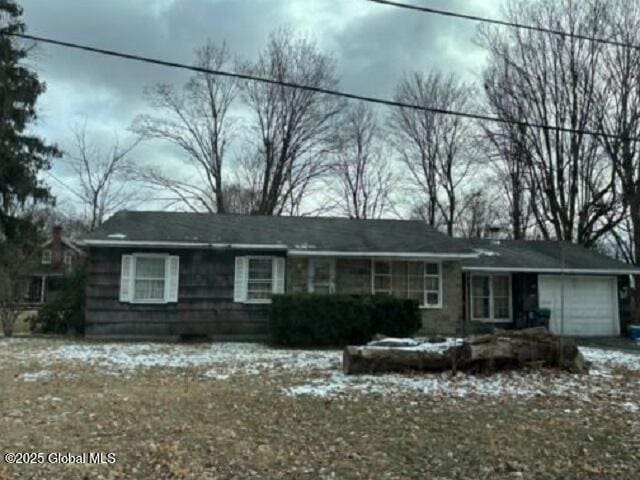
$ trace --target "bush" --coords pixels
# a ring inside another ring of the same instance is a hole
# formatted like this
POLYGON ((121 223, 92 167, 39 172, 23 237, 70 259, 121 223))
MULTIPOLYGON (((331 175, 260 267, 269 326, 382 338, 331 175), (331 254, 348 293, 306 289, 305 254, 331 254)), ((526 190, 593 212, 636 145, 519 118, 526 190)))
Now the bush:
POLYGON ((280 345, 308 347, 315 346, 343 346, 349 344, 362 344, 368 342, 377 333, 393 336, 407 336, 415 334, 421 326, 421 321, 417 301, 398 299, 388 296, 352 296, 296 294, 274 296, 270 314, 270 333, 273 343, 280 345))
POLYGON ((85 318, 84 314, 85 306, 85 291, 86 275, 84 269, 79 269, 74 272, 62 280, 59 295, 54 299, 43 306, 31 323, 31 330, 54 334, 65 334, 69 333, 80 334, 84 334, 85 328, 85 318))

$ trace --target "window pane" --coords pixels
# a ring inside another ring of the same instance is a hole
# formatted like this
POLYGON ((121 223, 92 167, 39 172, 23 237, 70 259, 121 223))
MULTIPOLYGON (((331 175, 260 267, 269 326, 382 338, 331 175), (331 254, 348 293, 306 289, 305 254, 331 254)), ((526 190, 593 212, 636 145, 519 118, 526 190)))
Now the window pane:
POLYGON ((391 277, 387 276, 376 276, 375 279, 375 290, 378 291, 390 291, 391 289, 391 277))
POLYGON ((510 315, 509 314, 509 301, 508 297, 501 297, 497 298, 494 298, 494 319, 508 319, 510 315))
POLYGON ((136 278, 155 279, 164 279, 165 271, 165 258, 156 258, 136 257, 136 278))
POLYGON ((483 276, 472 276, 472 295, 475 297, 489 297, 490 293, 489 282, 489 277, 483 276))
POLYGON ((250 258, 249 261, 249 280, 267 280, 271 281, 272 277, 272 258, 250 258))
POLYGON ((248 285, 247 296, 247 300, 259 300, 270 299, 272 295, 272 291, 271 282, 262 282, 264 281, 252 282, 250 281, 248 285))
POLYGON ((160 300, 164 299, 164 280, 136 280, 135 285, 134 300, 160 300))
POLYGON ((426 297, 428 306, 437 306, 439 303, 439 294, 437 293, 427 293, 426 297))
POLYGON ((425 267, 427 276, 428 275, 439 275, 439 264, 435 263, 427 263, 425 267))
POLYGON ((375 273, 378 274, 390 274, 391 272, 390 266, 390 262, 375 262, 374 267, 375 273))
POLYGON ((397 297, 406 298, 407 294, 407 262, 394 262, 392 265, 392 294, 397 297))
POLYGON ((425 279, 422 275, 418 276, 413 276, 409 277, 409 290, 422 291, 423 292, 425 279))
POLYGON ((505 276, 497 276, 493 278, 493 292, 494 296, 499 297, 509 297, 509 277, 505 276))
POLYGON ((314 279, 316 283, 329 283, 331 279, 331 261, 319 261, 315 260, 313 265, 314 271, 314 279))
POLYGON ((426 290, 429 291, 439 291, 439 278, 433 277, 426 277, 426 290))
POLYGON ((473 298, 473 317, 479 319, 487 319, 490 317, 489 306, 489 298, 473 298))

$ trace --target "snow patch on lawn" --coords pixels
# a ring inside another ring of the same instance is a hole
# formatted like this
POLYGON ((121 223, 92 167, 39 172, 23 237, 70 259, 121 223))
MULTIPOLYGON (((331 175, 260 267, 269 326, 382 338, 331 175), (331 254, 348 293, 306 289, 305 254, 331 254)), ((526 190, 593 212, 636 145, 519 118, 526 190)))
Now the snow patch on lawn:
POLYGON ((27 382, 34 382, 43 380, 47 379, 51 377, 51 372, 44 370, 33 372, 26 372, 20 375, 19 375, 18 379, 27 382))
POLYGON ((502 372, 487 377, 459 374, 453 377, 449 373, 406 376, 394 374, 353 376, 335 372, 325 379, 319 379, 300 385, 283 389, 284 394, 291 396, 306 395, 320 397, 348 396, 354 394, 376 394, 388 397, 394 397, 409 394, 423 395, 431 397, 464 399, 470 397, 515 397, 527 399, 538 397, 564 397, 576 402, 591 402, 606 398, 622 401, 625 409, 630 410, 634 404, 628 399, 636 390, 622 387, 615 382, 610 382, 597 377, 541 372, 520 373, 516 372, 502 372))
POLYGON ((423 342, 408 338, 395 338, 389 337, 378 341, 370 342, 367 346, 367 348, 381 349, 390 348, 412 351, 420 351, 425 352, 440 353, 452 347, 461 345, 463 341, 462 339, 454 338, 448 338, 442 342, 423 342))
POLYGON ((39 352, 38 356, 45 361, 79 362, 103 369, 108 373, 125 372, 133 372, 139 369, 152 368, 165 368, 178 369, 187 368, 214 367, 204 375, 213 378, 222 378, 226 375, 241 374, 254 375, 272 371, 295 370, 305 372, 317 369, 326 370, 338 366, 341 358, 339 352, 333 351, 281 350, 260 344, 250 343, 218 343, 202 345, 190 345, 144 343, 146 344, 78 344, 55 346, 39 352))
POLYGON ((438 374, 406 375, 394 374, 372 375, 347 375, 335 372, 322 379, 316 379, 300 385, 282 389, 285 394, 291 396, 305 395, 319 397, 348 396, 354 394, 374 394, 392 397, 407 394, 425 395, 430 397, 455 398, 463 399, 469 397, 516 397, 525 399, 550 396, 567 398, 578 403, 604 402, 613 401, 620 408, 632 412, 638 407, 638 389, 640 382, 626 379, 619 375, 613 375, 611 369, 615 367, 625 367, 633 371, 640 371, 640 355, 589 348, 580 348, 586 359, 592 363, 591 375, 575 375, 550 371, 516 371, 502 372, 487 376, 475 376, 462 373, 453 376, 448 372, 438 374))
POLYGON ((607 373, 612 368, 619 367, 623 367, 631 370, 640 371, 640 354, 635 354, 611 350, 607 350, 594 348, 580 347, 580 350, 585 358, 587 360, 593 363, 596 368, 607 373))

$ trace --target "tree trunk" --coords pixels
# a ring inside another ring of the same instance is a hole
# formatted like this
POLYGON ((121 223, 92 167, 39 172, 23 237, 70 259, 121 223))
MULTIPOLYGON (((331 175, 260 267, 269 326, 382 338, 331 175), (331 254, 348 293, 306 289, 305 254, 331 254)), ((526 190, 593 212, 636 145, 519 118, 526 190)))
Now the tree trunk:
POLYGON ((535 328, 519 331, 500 331, 493 334, 467 337, 461 346, 455 346, 441 352, 437 352, 406 348, 363 346, 347 346, 343 355, 343 371, 348 374, 361 374, 414 371, 433 372, 450 370, 454 371, 459 370, 490 373, 497 370, 539 367, 552 367, 576 373, 588 373, 588 367, 577 346, 553 335, 544 329, 535 328))

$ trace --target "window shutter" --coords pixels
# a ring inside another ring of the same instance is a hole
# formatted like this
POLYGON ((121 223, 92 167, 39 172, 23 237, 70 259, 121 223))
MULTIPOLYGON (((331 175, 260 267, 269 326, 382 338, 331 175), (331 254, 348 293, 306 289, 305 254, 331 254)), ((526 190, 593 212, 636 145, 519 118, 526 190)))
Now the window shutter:
POLYGON ((119 298, 120 302, 131 302, 133 295, 132 287, 133 279, 133 257, 130 255, 123 255, 121 259, 121 270, 120 287, 119 298))
POLYGON ((179 256, 170 256, 167 258, 168 266, 165 271, 165 298, 166 302, 171 303, 178 301, 179 281, 179 256))
POLYGON ((273 259, 273 283, 272 292, 275 294, 285 294, 285 259, 282 257, 277 257, 273 259))
POLYGON ((246 302, 247 292, 248 258, 239 256, 235 258, 234 288, 234 302, 246 302))

